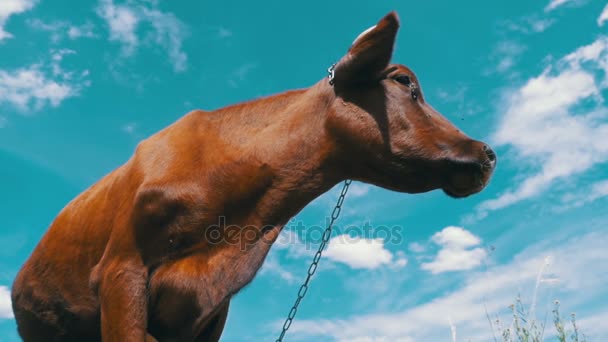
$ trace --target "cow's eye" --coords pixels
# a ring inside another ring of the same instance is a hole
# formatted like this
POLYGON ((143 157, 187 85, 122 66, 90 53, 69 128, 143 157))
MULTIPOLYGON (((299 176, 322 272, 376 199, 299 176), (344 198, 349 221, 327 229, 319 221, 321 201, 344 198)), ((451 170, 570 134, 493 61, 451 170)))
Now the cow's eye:
POLYGON ((410 77, 406 75, 400 75, 396 77, 395 76, 395 80, 400 83, 407 86, 410 86, 412 82, 411 81, 410 77))

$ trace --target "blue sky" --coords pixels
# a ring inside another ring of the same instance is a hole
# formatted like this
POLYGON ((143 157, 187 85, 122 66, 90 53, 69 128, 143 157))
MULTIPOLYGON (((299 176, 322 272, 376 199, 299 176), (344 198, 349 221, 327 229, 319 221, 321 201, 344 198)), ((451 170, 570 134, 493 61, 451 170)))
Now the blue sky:
MULTIPOLYGON (((592 341, 608 340, 608 251, 608 104, 608 3, 592 0, 394 2, 310 1, 288 4, 284 1, 174 2, 150 0, 0 0, 0 223, 0 341, 18 341, 10 308, 10 283, 54 217, 67 202, 105 174, 127 160, 138 142, 195 108, 210 109, 288 89, 307 87, 325 76, 325 69, 343 55, 354 38, 390 10, 397 10, 402 22, 393 61, 408 65, 417 73, 428 101, 471 136, 490 142, 500 157, 496 173, 485 192, 463 200, 452 200, 439 191, 418 195, 399 194, 358 183, 353 186, 329 249, 288 337, 295 341, 454 341, 491 341, 493 335, 484 311, 509 326, 509 306, 519 293, 533 316, 543 319, 557 298, 565 315, 576 311, 580 327, 592 341)), ((290 224, 271 251, 255 281, 234 298, 223 341, 260 341, 274 338, 291 305, 316 246, 315 239, 339 192, 336 188, 308 205, 290 224), (294 228, 301 222, 307 229, 294 228)))

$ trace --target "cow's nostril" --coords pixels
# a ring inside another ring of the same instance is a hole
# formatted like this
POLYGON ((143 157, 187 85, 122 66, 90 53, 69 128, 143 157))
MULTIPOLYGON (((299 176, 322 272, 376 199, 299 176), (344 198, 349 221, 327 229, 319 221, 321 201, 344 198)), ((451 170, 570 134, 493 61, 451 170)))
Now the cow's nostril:
POLYGON ((484 145, 484 151, 486 154, 489 161, 494 162, 496 161, 496 155, 494 151, 487 145, 484 145))

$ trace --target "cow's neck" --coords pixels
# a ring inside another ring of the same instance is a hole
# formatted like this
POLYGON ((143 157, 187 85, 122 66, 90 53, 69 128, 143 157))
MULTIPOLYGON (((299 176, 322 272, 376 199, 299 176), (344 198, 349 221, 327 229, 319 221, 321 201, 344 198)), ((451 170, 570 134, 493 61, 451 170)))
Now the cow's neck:
POLYGON ((216 123, 220 128, 220 133, 231 145, 230 150, 236 151, 227 165, 220 165, 223 181, 229 182, 228 191, 223 199, 227 220, 237 224, 262 225, 277 225, 284 224, 307 204, 337 183, 341 178, 336 157, 335 144, 326 131, 325 124, 328 111, 332 110, 333 92, 325 80, 305 90, 294 91, 240 105, 225 108, 211 114, 219 116, 216 123))
POLYGON ((343 168, 337 158, 339 154, 334 141, 326 130, 326 118, 332 109, 333 91, 325 80, 306 90, 285 94, 223 109, 215 113, 210 113, 221 136, 231 144, 227 154, 229 161, 216 167, 210 186, 221 184, 222 192, 217 210, 218 216, 225 216, 227 226, 241 228, 243 232, 253 230, 259 234, 244 234, 240 238, 240 243, 224 244, 207 260, 208 272, 205 280, 210 288, 221 289, 210 298, 211 307, 218 305, 251 281, 261 265, 271 246, 287 222, 305 206, 344 178, 343 168))
POLYGON ((334 100, 334 93, 327 81, 322 81, 308 89, 291 92, 219 110, 211 114, 221 136, 230 143, 230 150, 237 151, 227 164, 218 166, 222 182, 226 185, 218 214, 226 216, 227 224, 252 225, 261 228, 283 225, 309 203, 344 178, 342 173, 335 142, 326 131, 326 120, 334 100))

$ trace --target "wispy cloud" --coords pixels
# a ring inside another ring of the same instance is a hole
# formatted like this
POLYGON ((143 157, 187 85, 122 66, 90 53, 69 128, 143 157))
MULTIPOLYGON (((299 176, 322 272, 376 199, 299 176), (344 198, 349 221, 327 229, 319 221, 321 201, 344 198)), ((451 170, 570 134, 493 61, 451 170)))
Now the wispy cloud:
POLYGON ((0 286, 0 319, 8 319, 13 318, 13 314, 11 300, 10 291, 8 287, 6 286, 0 286))
POLYGON ((317 247, 316 245, 313 246, 312 244, 308 243, 301 238, 295 230, 284 229, 281 233, 276 242, 274 243, 275 249, 282 250, 287 252, 287 257, 292 259, 301 258, 305 258, 312 257, 317 247))
POLYGON ((549 12, 559 7, 569 3, 573 4, 580 3, 581 3, 585 0, 551 0, 549 4, 545 7, 545 12, 549 12))
POLYGON ((27 21, 28 25, 36 30, 49 32, 51 36, 51 41, 55 43, 60 42, 63 38, 67 37, 72 40, 83 38, 96 38, 97 36, 94 31, 96 27, 90 22, 80 25, 74 25, 67 21, 57 21, 45 22, 39 19, 32 19, 27 21))
POLYGON ((233 32, 229 29, 221 26, 219 27, 217 27, 217 34, 218 38, 228 38, 233 36, 233 32))
POLYGON ((50 32, 51 34, 51 40, 54 42, 58 42, 62 37, 61 31, 65 28, 65 22, 44 22, 39 19, 27 19, 27 24, 31 27, 36 30, 50 32))
POLYGON ((527 47, 519 42, 512 40, 505 40, 498 43, 494 48, 494 50, 490 56, 490 60, 495 64, 492 68, 485 71, 486 74, 498 73, 503 74, 510 72, 517 62, 520 56, 526 51, 527 47))
POLYGON ((164 48, 168 54, 175 71, 180 72, 185 71, 187 67, 187 55, 182 49, 182 43, 187 35, 186 27, 173 13, 163 12, 156 8, 156 2, 137 3, 133 1, 128 1, 123 4, 115 4, 113 0, 101 0, 97 12, 107 23, 110 33, 109 40, 121 43, 123 55, 128 56, 133 54, 139 46, 147 42, 138 36, 138 30, 144 31, 146 23, 154 29, 147 34, 155 44, 164 48))
POLYGON ((0 41, 12 37, 12 34, 3 30, 10 16, 17 14, 27 11, 33 8, 37 2, 37 0, 3 0, 0 3, 0 41))
POLYGON ((604 340, 607 336, 606 327, 606 323, 608 320, 608 311, 602 311, 604 312, 599 312, 589 317, 577 317, 577 325, 583 328, 586 336, 604 336, 604 340))
POLYGON ((608 3, 604 8, 597 20, 598 25, 601 27, 607 20, 608 22, 608 3))
POLYGON ((358 198, 358 197, 362 197, 368 194, 372 187, 371 185, 363 183, 357 182, 351 184, 349 190, 348 194, 353 197, 358 198))
POLYGON ((456 271, 469 270, 481 265, 483 260, 487 257, 487 253, 484 248, 478 247, 481 243, 481 239, 470 232, 460 227, 450 226, 433 235, 431 240, 441 248, 438 252, 433 261, 421 264, 421 268, 435 274, 451 271, 456 271))
POLYGON ((508 31, 517 32, 525 34, 532 34, 544 32, 548 29, 555 23, 555 19, 551 18, 542 17, 535 15, 529 15, 516 20, 511 20, 503 22, 502 24, 508 31))
POLYGON ((538 33, 543 32, 549 28, 555 21, 551 19, 545 18, 541 18, 543 19, 532 19, 528 22, 530 29, 531 32, 538 33))
POLYGON ((136 133, 137 127, 137 123, 132 122, 130 123, 124 124, 121 128, 122 131, 130 135, 132 135, 136 133))
POLYGON ((293 259, 309 260, 312 256, 314 252, 299 236, 295 231, 284 229, 279 236, 268 255, 260 271, 260 274, 276 276, 290 284, 296 280, 296 276, 283 264, 282 260, 293 259))
POLYGON ((67 31, 67 34, 70 39, 87 38, 93 38, 97 37, 97 36, 94 31, 95 27, 92 23, 89 22, 79 26, 71 25, 70 25, 67 31))
POLYGON ((527 176, 517 187, 508 190, 497 198, 485 201, 478 206, 477 218, 485 217, 488 211, 500 209, 537 195, 552 185, 556 180, 583 173, 595 165, 608 161, 608 147, 605 143, 605 138, 608 134, 608 108, 604 106, 602 90, 608 88, 608 79, 605 74, 608 69, 608 37, 601 37, 593 43, 580 48, 549 66, 538 76, 530 79, 520 88, 509 91, 506 96, 505 111, 502 115, 497 129, 492 138, 496 145, 510 147, 509 158, 535 171, 527 176))
POLYGON ((296 276, 291 272, 287 268, 281 264, 279 254, 273 248, 270 252, 265 260, 263 265, 260 271, 260 274, 268 274, 275 275, 287 282, 291 284, 295 282, 296 276))
POLYGON ((187 56, 182 50, 182 42, 185 37, 186 33, 185 25, 171 13, 165 13, 155 9, 142 8, 143 17, 155 28, 155 34, 153 35, 155 43, 165 47, 173 64, 174 70, 178 72, 185 71, 187 67, 187 56))
POLYGON ((468 96, 469 90, 469 86, 465 84, 456 84, 449 87, 438 89, 437 94, 438 98, 445 103, 449 103, 456 107, 456 112, 451 115, 458 115, 462 120, 466 116, 471 116, 483 111, 483 106, 472 96, 468 96))
POLYGON ((603 180, 597 182, 577 193, 570 193, 565 195, 562 199, 564 206, 559 209, 564 209, 580 207, 584 205, 605 197, 608 197, 608 180, 603 180))
POLYGON ((138 38, 135 31, 140 20, 136 9, 127 5, 115 5, 112 0, 101 0, 100 5, 97 11, 99 15, 105 20, 109 28, 110 34, 109 39, 112 41, 117 41, 123 44, 123 53, 129 55, 133 53, 139 42, 138 38))
POLYGON ((408 250, 414 253, 421 253, 425 252, 427 248, 422 244, 417 242, 413 242, 409 244, 408 245, 408 250))
POLYGON ((13 105, 19 110, 25 113, 39 110, 48 105, 55 107, 68 98, 77 96, 82 89, 90 84, 88 80, 88 71, 77 72, 64 70, 61 66, 61 62, 66 55, 75 53, 73 50, 60 50, 52 51, 50 62, 36 64, 13 70, 0 70, 0 105, 7 103, 13 105))
MULTIPOLYGON (((290 331, 295 340, 317 338, 324 340, 339 341, 367 340, 372 341, 440 341, 449 340, 451 335, 451 327, 457 327, 459 339, 486 341, 492 340, 491 329, 486 318, 486 308, 490 314, 508 313, 508 308, 519 292, 529 305, 539 284, 539 293, 536 312, 543 316, 552 299, 548 292, 568 299, 564 304, 570 308, 581 305, 604 291, 604 285, 608 278, 605 266, 608 262, 608 254, 603 252, 608 236, 601 234, 592 233, 585 236, 564 241, 551 247, 534 246, 516 256, 507 264, 494 266, 485 272, 469 274, 463 286, 418 306, 404 310, 353 316, 349 318, 338 317, 334 319, 296 320, 290 331), (547 260, 552 260, 551 264, 547 265, 547 260), (543 274, 550 274, 547 279, 543 274)), ((591 321, 595 314, 603 314, 589 308, 587 320, 580 322, 582 331, 593 331, 593 337, 600 340, 608 334, 608 330, 604 324, 588 329, 586 323, 591 321)))
POLYGON ((253 70, 258 67, 257 63, 249 62, 242 65, 233 71, 232 71, 228 80, 229 85, 234 88, 238 87, 241 82, 245 80, 249 73, 253 70))

